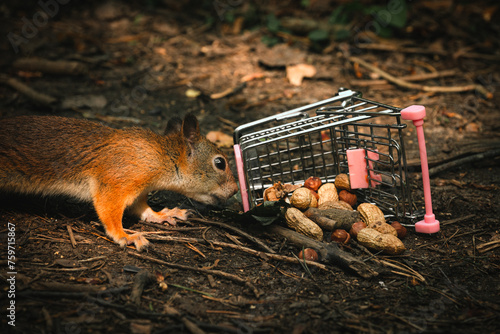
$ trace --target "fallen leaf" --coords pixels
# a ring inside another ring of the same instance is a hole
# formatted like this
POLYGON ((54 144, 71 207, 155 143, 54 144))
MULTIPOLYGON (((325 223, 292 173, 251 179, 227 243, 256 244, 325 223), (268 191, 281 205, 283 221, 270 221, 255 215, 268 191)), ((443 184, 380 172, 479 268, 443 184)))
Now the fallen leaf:
POLYGON ((465 130, 468 132, 474 132, 476 133, 480 131, 480 127, 477 123, 471 122, 473 123, 470 123, 465 126, 465 130))
POLYGON ((306 53, 290 46, 286 44, 278 44, 271 48, 267 48, 267 47, 262 50, 258 50, 259 54, 259 63, 263 64, 264 66, 268 67, 277 68, 275 67, 283 68, 290 65, 302 63, 306 58, 306 53))
POLYGON ((306 64, 297 64, 299 65, 287 66, 286 70, 287 76, 288 79, 291 84, 296 86, 300 86, 304 77, 310 78, 314 76, 316 73, 316 69, 314 66, 306 64))
POLYGON ((264 77, 264 73, 260 72, 256 72, 258 73, 253 73, 246 75, 245 76, 241 78, 241 82, 246 82, 251 81, 256 79, 260 79, 264 77))
POLYGON ((443 113, 446 117, 451 118, 463 119, 463 117, 461 115, 454 112, 452 112, 444 111, 443 113))
POLYGON ((206 138, 210 141, 214 143, 219 147, 231 147, 233 144, 233 137, 219 131, 210 131, 206 136, 206 138))

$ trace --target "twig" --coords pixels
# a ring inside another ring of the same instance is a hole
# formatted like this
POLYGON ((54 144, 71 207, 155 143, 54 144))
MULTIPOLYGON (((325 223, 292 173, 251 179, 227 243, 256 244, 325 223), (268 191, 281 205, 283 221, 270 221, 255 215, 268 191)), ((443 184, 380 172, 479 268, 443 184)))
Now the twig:
POLYGON ((239 85, 235 87, 231 87, 223 91, 218 93, 214 93, 210 95, 210 98, 214 100, 223 98, 237 93, 244 89, 246 86, 246 82, 244 82, 239 85))
POLYGON ((3 83, 15 89, 30 99, 40 104, 45 106, 54 107, 58 100, 57 98, 38 92, 21 82, 14 78, 10 78, 5 75, 0 74, 0 83, 3 83))
MULTIPOLYGON (((426 282, 425 278, 420 274, 416 271, 408 266, 400 263, 396 261, 387 259, 387 260, 376 259, 376 260, 384 265, 394 268, 398 269, 406 273, 410 274, 411 277, 414 277, 420 281, 424 283, 426 282), (391 263, 391 262, 395 262, 396 263, 391 263)), ((405 274, 398 272, 394 272, 400 274, 405 274)))
POLYGON ((70 239, 71 243, 73 248, 76 248, 77 244, 75 239, 74 236, 72 229, 70 225, 66 225, 67 229, 70 239))
MULTIPOLYGON (((387 44, 383 44, 368 43, 364 44, 359 44, 355 47, 362 49, 374 50, 383 51, 390 51, 406 53, 423 54, 430 54, 435 55, 448 56, 449 52, 445 50, 435 50, 428 48, 402 47, 399 45, 387 44)), ((462 53, 458 56, 464 58, 479 59, 495 61, 500 61, 500 56, 492 54, 484 54, 469 52, 471 53, 462 53)))
POLYGON ((215 225, 231 230, 236 233, 244 237, 258 245, 267 252, 270 253, 274 254, 276 252, 270 248, 264 243, 257 238, 249 234, 234 226, 224 223, 198 218, 190 218, 190 220, 197 221, 206 224, 215 225))
POLYGON ((194 231, 201 230, 205 229, 207 227, 179 227, 168 225, 164 225, 157 223, 153 223, 144 221, 140 221, 139 223, 145 225, 153 227, 157 229, 160 229, 165 231, 180 232, 194 231))
POLYGON ((425 329, 419 326, 404 318, 395 314, 389 312, 385 312, 385 314, 389 315, 404 322, 414 328, 421 332, 425 331, 425 329))
POLYGON ((266 231, 285 238, 288 240, 287 241, 300 247, 309 247, 315 249, 319 254, 322 262, 334 264, 342 268, 353 272, 364 278, 372 278, 378 275, 378 273, 366 264, 350 254, 339 249, 337 245, 333 243, 328 244, 313 239, 287 228, 273 224, 273 225, 267 227, 266 231))
MULTIPOLYGON (((154 238, 148 237, 149 240, 157 240, 172 241, 190 243, 190 242, 207 243, 222 247, 226 247, 239 250, 259 257, 266 257, 275 260, 279 260, 285 262, 293 263, 297 263, 299 261, 291 257, 270 253, 267 253, 251 249, 246 247, 228 243, 215 241, 210 241, 199 238, 187 238, 167 236, 154 236, 154 238)), ((324 270, 327 270, 327 267, 323 264, 312 261, 305 261, 308 265, 317 267, 324 270)), ((147 234, 147 232, 144 233, 147 234)))
POLYGON ((38 58, 21 58, 13 62, 13 67, 19 69, 27 71, 37 71, 45 73, 54 74, 80 75, 88 73, 88 67, 80 62, 74 61, 64 61, 66 60, 51 61, 46 59, 38 58))
POLYGON ((481 160, 498 156, 500 156, 500 149, 492 150, 476 154, 459 159, 454 160, 434 167, 429 170, 429 176, 433 176, 448 169, 466 164, 467 163, 480 161, 481 160))
POLYGON ((427 92, 454 93, 459 92, 463 92, 476 90, 484 96, 489 99, 493 98, 493 94, 486 90, 483 86, 475 84, 468 85, 464 86, 452 86, 448 87, 438 86, 429 86, 412 83, 409 82, 396 77, 386 72, 375 66, 370 64, 362 59, 357 57, 348 57, 349 61, 353 63, 357 63, 375 73, 379 74, 380 76, 393 83, 404 88, 421 90, 427 92))
POLYGON ((218 276, 226 278, 239 283, 244 284, 252 290, 258 298, 261 294, 249 281, 238 276, 218 270, 212 270, 200 268, 197 268, 185 265, 167 262, 159 259, 144 255, 131 251, 127 253, 132 256, 156 263, 175 268, 179 269, 195 271, 218 276))
POLYGON ((165 313, 170 316, 173 317, 179 318, 190 332, 193 334, 206 334, 204 333, 206 332, 201 329, 194 323, 181 314, 178 310, 171 306, 166 305, 164 309, 165 313))
MULTIPOLYGON (((453 76, 457 75, 457 71, 453 70, 447 70, 443 71, 437 72, 418 74, 400 77, 399 79, 413 82, 416 81, 423 81, 431 79, 440 78, 449 76, 453 76)), ((351 80, 351 84, 359 86, 366 86, 386 84, 389 82, 386 80, 351 80)))
POLYGON ((130 301, 137 306, 140 305, 141 297, 143 291, 145 286, 150 283, 154 282, 155 278, 156 277, 147 270, 141 270, 135 275, 133 284, 132 289, 130 295, 130 301))
POLYGON ((476 248, 478 252, 482 254, 483 253, 490 251, 496 248, 500 247, 500 240, 495 240, 493 241, 487 242, 477 246, 476 248))
POLYGON ((449 225, 452 224, 457 223, 459 222, 468 220, 475 217, 477 215, 473 214, 468 215, 463 217, 460 217, 453 219, 448 220, 443 222, 441 222, 441 226, 449 225))

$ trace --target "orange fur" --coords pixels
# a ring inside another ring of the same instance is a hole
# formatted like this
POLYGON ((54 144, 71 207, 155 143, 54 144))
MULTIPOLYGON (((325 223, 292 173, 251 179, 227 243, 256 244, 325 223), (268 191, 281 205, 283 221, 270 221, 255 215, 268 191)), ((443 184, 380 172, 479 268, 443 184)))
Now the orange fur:
POLYGON ((122 220, 125 209, 131 207, 130 211, 146 221, 175 223, 176 219, 186 220, 188 216, 188 210, 173 209, 156 212, 147 205, 147 194, 154 190, 171 190, 208 204, 216 204, 231 197, 238 189, 223 153, 211 143, 200 135, 198 124, 193 115, 187 115, 182 123, 178 118, 169 122, 168 133, 163 136, 142 128, 114 129, 88 121, 58 117, 17 117, 0 121, 0 190, 47 195, 64 194, 93 202, 95 209, 109 236, 120 245, 134 244, 138 250, 148 245, 148 241, 139 234, 128 235, 123 231, 122 220), (222 159, 226 162, 222 164, 217 159, 222 159))

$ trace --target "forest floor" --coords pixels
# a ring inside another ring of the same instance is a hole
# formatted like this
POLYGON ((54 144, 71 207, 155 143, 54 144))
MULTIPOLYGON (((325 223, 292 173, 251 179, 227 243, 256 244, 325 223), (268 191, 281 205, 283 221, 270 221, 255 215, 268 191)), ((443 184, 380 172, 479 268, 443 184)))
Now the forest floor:
MULTIPOLYGON (((500 196, 500 114, 499 30, 497 6, 491 1, 478 1, 467 5, 452 1, 410 3, 405 10, 408 19, 403 29, 394 28, 392 37, 382 38, 374 33, 377 21, 373 16, 353 13, 340 30, 328 30, 328 15, 340 7, 325 1, 311 1, 308 6, 216 0, 178 5, 172 1, 152 2, 155 7, 125 2, 92 2, 44 8, 29 3, 0 5, 2 49, 0 88, 0 117, 31 115, 55 115, 91 119, 118 128, 140 125, 161 132, 169 118, 192 112, 198 117, 204 135, 212 131, 230 136, 239 125, 334 96, 340 86, 359 91, 368 99, 401 108, 417 103, 428 108, 424 126, 431 173, 433 209, 442 229, 433 235, 420 234, 409 226, 403 255, 389 256, 365 250, 354 242, 341 249, 362 261, 378 274, 363 278, 331 262, 312 267, 270 256, 262 246, 239 231, 248 232, 275 253, 292 259, 301 249, 287 240, 225 213, 238 214, 239 206, 233 202, 227 211, 195 205, 183 197, 157 193, 150 200, 157 207, 196 206, 205 219, 179 223, 177 228, 166 230, 126 217, 123 226, 135 231, 163 231, 168 241, 151 235, 152 248, 140 253, 131 247, 123 249, 107 239, 91 205, 70 199, 0 195, 0 230, 2 254, 7 254, 8 238, 15 234, 15 265, 9 269, 7 255, 1 259, 1 328, 13 333, 233 333, 498 333, 500 329, 500 196), (75 62, 61 74, 23 64, 26 57, 75 62), (317 73, 295 84, 290 83, 299 63, 317 73), (333 34, 325 40, 311 33, 311 22, 320 33, 333 34), (139 281, 152 275, 153 279, 140 294, 139 281), (349 33, 345 39, 334 38, 341 30, 349 33), (7 309, 14 300, 15 313, 7 309), (246 251, 226 244, 245 246, 246 251), (32 94, 27 87, 43 95, 32 94)), ((414 126, 407 121, 407 158, 415 208, 423 208, 423 191, 414 126)), ((235 166, 231 139, 219 142, 235 166)), ((398 11, 388 5, 377 12, 397 16, 398 11)), ((372 1, 358 2, 366 8, 372 1)))

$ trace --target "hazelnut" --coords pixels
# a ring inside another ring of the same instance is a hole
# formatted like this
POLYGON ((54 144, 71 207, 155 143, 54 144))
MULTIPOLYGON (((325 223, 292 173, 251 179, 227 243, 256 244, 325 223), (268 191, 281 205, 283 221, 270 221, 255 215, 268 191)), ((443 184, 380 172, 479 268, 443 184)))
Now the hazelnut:
POLYGON ((304 210, 308 209, 310 207, 314 207, 314 208, 318 206, 318 202, 316 198, 309 189, 305 188, 299 188, 293 192, 290 201, 293 206, 299 209, 304 210))
POLYGON ((351 190, 350 184, 350 180, 348 175, 346 174, 338 174, 335 179, 335 185, 338 189, 351 190))
POLYGON ((322 182, 320 178, 311 176, 304 182, 304 187, 305 187, 312 190, 316 192, 322 184, 322 182))
POLYGON ((331 241, 333 241, 344 244, 350 243, 349 242, 351 238, 348 232, 342 229, 335 229, 331 235, 331 241))
POLYGON ((309 189, 310 191, 316 199, 317 200, 319 200, 319 194, 315 191, 311 189, 309 189))
POLYGON ((362 221, 358 221, 360 222, 355 222, 352 226, 349 232, 352 238, 356 239, 359 232, 361 230, 367 227, 367 225, 362 221))
POLYGON ((317 253, 314 249, 310 248, 306 248, 302 250, 301 250, 298 255, 299 259, 303 260, 316 261, 318 260, 318 255, 317 253))
POLYGON ((351 206, 355 206, 355 205, 357 202, 357 197, 355 194, 351 193, 346 190, 341 190, 339 193, 339 200, 346 202, 351 206))
POLYGON ((391 226, 394 227, 397 233, 397 237, 400 239, 403 239, 406 235, 407 231, 405 227, 400 224, 399 222, 395 221, 391 223, 391 226))

